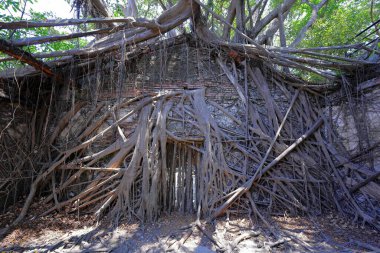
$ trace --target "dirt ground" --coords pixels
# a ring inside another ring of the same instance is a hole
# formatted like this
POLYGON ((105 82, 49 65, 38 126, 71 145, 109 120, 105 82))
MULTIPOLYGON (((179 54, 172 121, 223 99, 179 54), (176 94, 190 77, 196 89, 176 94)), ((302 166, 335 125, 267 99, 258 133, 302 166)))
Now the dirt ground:
MULTIPOLYGON (((0 252, 143 252, 196 252, 200 253, 217 252, 311 252, 380 252, 380 232, 369 227, 353 224, 351 220, 332 213, 317 217, 292 217, 280 216, 268 218, 269 222, 273 225, 272 233, 265 225, 245 215, 220 218, 213 223, 205 225, 202 221, 199 227, 195 224, 196 217, 192 215, 172 214, 164 214, 157 222, 143 225, 136 221, 132 222, 122 221, 117 228, 104 224, 99 224, 89 215, 57 213, 43 217, 37 217, 46 207, 41 202, 33 204, 29 215, 24 223, 15 228, 4 238, 0 242, 0 252)), ((21 209, 21 203, 10 208, 8 212, 0 216, 0 228, 6 227, 21 209)))

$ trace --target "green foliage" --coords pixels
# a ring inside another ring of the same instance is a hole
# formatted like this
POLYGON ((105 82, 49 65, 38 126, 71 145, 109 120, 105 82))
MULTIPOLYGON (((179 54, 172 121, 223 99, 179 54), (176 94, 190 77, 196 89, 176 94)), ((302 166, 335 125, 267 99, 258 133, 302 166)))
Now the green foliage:
MULTIPOLYGON (((371 0, 329 0, 325 6, 319 11, 317 20, 307 32, 306 36, 297 47, 310 47, 331 46, 363 42, 364 35, 355 39, 355 35, 366 27, 371 23, 371 0)), ((25 18, 35 20, 42 20, 54 18, 54 14, 50 12, 29 11, 27 18, 23 15, 25 4, 31 6, 39 0, 0 0, 0 20, 9 22, 25 18)), ((289 45, 295 39, 302 28, 306 25, 312 14, 312 7, 304 0, 297 0, 290 12, 285 22, 286 39, 289 45)), ((66 28, 42 28, 13 30, 0 30, 0 36, 4 38, 16 40, 21 38, 46 36, 78 31, 76 27, 66 28)), ((88 40, 84 39, 77 39, 59 42, 49 43, 36 46, 23 47, 24 49, 32 53, 41 52, 47 52, 72 49, 77 47, 81 47, 87 44, 88 40)), ((139 12, 139 17, 144 17, 149 19, 153 19, 160 15, 163 11, 159 1, 145 0, 136 0, 139 12)), ((202 0, 206 5, 217 14, 226 17, 231 0, 202 0)), ((122 7, 126 6, 127 0, 105 0, 109 9, 114 17, 123 17, 122 7)), ((224 25, 214 19, 208 14, 207 19, 210 28, 219 35, 222 34, 224 25)), ((269 0, 263 15, 264 16, 285 0, 269 0)), ((244 2, 246 7, 245 16, 249 16, 248 6, 251 10, 259 1, 257 0, 249 0, 244 2)), ((380 1, 374 1, 374 18, 380 17, 380 1)), ((322 0, 308 0, 312 4, 317 4, 322 0)), ((0 68, 9 67, 9 64, 0 63, 0 68)), ((161 0, 166 6, 170 0, 161 0)), ((93 29, 93 25, 89 24, 86 29, 93 29)), ((329 53, 337 54, 343 52, 335 52, 333 51, 329 53)), ((174 3, 178 1, 173 0, 169 2, 174 3)), ((236 26, 236 19, 232 25, 236 26)), ((73 0, 64 0, 71 3, 73 0)), ((232 36, 235 33, 231 31, 232 36)), ((278 42, 277 38, 274 43, 278 42)))
MULTIPOLYGON (((34 28, 15 30, 0 30, 0 34, 1 38, 16 40, 28 37, 39 37, 63 34, 68 32, 60 29, 43 27, 41 28, 34 28)), ((68 50, 84 46, 89 42, 85 39, 75 39, 73 40, 61 41, 23 47, 27 52, 33 53, 50 52, 68 50)), ((8 22, 20 20, 24 6, 23 2, 20 6, 20 1, 10 0, 0 0, 0 19, 8 22)), ((56 18, 52 12, 38 12, 31 9, 28 15, 28 19, 38 21, 56 18)), ((21 64, 15 61, 11 61, 9 62, 4 62, 0 63, 0 70, 18 66, 21 64)), ((39 0, 27 0, 26 4, 33 4, 39 0)), ((0 58, 7 57, 6 55, 0 53, 0 58)), ((75 32, 74 30, 70 30, 69 32, 75 32)), ((71 29, 77 29, 72 26, 71 29)), ((44 59, 48 61, 52 59, 44 59)), ((66 30, 70 28, 65 28, 66 30)))
MULTIPOLYGON (((13 13, 21 12, 22 10, 23 5, 20 1, 10 0, 0 0, 0 17, 2 20, 6 20, 10 18, 11 17, 9 15, 5 14, 5 12, 12 13, 13 10, 13 13)), ((35 0, 27 0, 23 1, 24 4, 33 3, 37 1, 35 0)), ((12 15, 11 15, 12 18, 14 16, 12 15)))
MULTIPOLYGON (((371 24, 370 9, 371 1, 365 0, 338 0, 332 1, 330 0, 320 11, 317 20, 307 32, 305 38, 298 47, 308 47, 331 46, 341 45, 362 42, 363 37, 355 38, 355 35, 371 24)), ((299 32, 305 25, 311 16, 312 8, 307 4, 299 2, 291 11, 287 25, 287 40, 292 42, 299 32)), ((378 2, 375 9, 379 10, 380 6, 380 2, 378 2)), ((320 1, 314 0, 314 4, 320 1)), ((378 18, 379 13, 377 13, 378 18)))

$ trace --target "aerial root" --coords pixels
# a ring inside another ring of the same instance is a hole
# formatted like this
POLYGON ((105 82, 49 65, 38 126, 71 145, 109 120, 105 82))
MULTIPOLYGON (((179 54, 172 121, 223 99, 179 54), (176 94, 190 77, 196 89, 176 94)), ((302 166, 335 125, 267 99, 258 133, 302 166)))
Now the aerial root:
MULTIPOLYGON (((305 213, 319 211, 339 202, 333 195, 331 175, 335 175, 355 212, 366 222, 371 222, 352 197, 337 174, 329 145, 322 137, 320 126, 328 124, 317 108, 312 105, 305 92, 281 87, 285 97, 292 98, 290 102, 276 102, 263 75, 258 68, 252 69, 246 65, 252 86, 262 97, 267 109, 266 115, 261 112, 261 108, 243 92, 239 92, 241 101, 231 108, 206 98, 204 89, 173 91, 153 96, 142 96, 129 100, 122 100, 110 106, 98 105, 88 114, 92 117, 83 125, 69 119, 74 114, 81 114, 83 109, 89 107, 80 102, 57 125, 50 140, 57 146, 67 146, 67 139, 73 140, 67 150, 58 154, 49 167, 35 179, 20 215, 12 225, 18 224, 24 217, 42 181, 51 180, 51 194, 46 197, 45 202, 53 204, 44 214, 63 209, 69 212, 85 211, 94 213, 98 218, 107 215, 114 220, 137 218, 143 221, 157 219, 161 213, 174 211, 192 213, 198 210, 198 218, 203 217, 209 222, 227 211, 253 214, 259 217, 274 234, 273 229, 260 212, 260 207, 266 207, 269 213, 287 210, 293 213, 305 213), (247 114, 231 113, 239 108, 247 114)), ((233 74, 227 72, 236 89, 240 89, 233 74)), ((228 68, 224 65, 224 71, 229 72, 228 68)))

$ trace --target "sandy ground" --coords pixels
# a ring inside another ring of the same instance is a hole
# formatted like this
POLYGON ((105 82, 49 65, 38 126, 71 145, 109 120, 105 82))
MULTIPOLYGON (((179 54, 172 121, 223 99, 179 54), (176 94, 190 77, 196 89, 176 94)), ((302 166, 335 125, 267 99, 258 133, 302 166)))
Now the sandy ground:
MULTIPOLYGON (((367 226, 361 226, 332 212, 318 217, 290 217, 280 216, 268 218, 273 227, 272 231, 275 236, 261 223, 243 214, 239 217, 221 218, 210 224, 201 223, 200 230, 195 224, 195 216, 191 215, 173 214, 164 214, 157 222, 143 225, 137 222, 122 221, 117 228, 104 224, 97 225, 95 220, 89 215, 66 214, 62 212, 38 218, 39 213, 46 209, 41 203, 35 203, 32 207, 30 214, 24 223, 14 229, 4 238, 0 242, 0 252, 103 252, 196 252, 200 253, 217 252, 302 252, 310 251, 315 252, 380 252, 380 233, 367 226)), ((4 227, 14 218, 14 214, 19 212, 21 207, 16 205, 6 213, 0 216, 0 227, 4 227)))

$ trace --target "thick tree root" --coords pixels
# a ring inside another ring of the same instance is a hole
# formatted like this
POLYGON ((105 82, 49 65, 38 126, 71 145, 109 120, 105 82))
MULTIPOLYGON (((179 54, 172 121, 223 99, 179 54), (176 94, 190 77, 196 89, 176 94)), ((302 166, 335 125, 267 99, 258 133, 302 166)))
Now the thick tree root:
MULTIPOLYGON (((37 177, 32 186, 30 193, 20 214, 13 224, 17 225, 24 217, 40 185, 51 177, 52 193, 46 198, 45 203, 55 202, 44 214, 63 209, 69 212, 87 210, 100 217, 106 213, 114 220, 137 218, 143 221, 156 220, 163 211, 198 212, 198 218, 205 217, 209 221, 221 215, 228 209, 250 210, 261 218, 270 229, 270 225, 260 213, 259 206, 266 206, 270 212, 289 211, 293 213, 319 211, 336 203, 332 192, 330 175, 338 176, 333 160, 326 148, 320 130, 324 119, 318 115, 318 108, 313 108, 305 92, 281 87, 285 97, 294 98, 287 104, 276 102, 260 69, 252 69, 246 65, 252 87, 265 103, 266 113, 244 92, 238 92, 242 101, 235 107, 248 111, 243 121, 238 113, 232 114, 231 109, 212 101, 206 101, 204 89, 173 91, 153 96, 143 96, 127 101, 121 101, 110 107, 99 105, 90 114, 93 118, 84 126, 69 122, 68 118, 81 112, 79 103, 58 125, 50 141, 66 147, 67 133, 75 145, 58 155, 50 167, 37 177), (60 136, 60 132, 66 133, 64 137, 60 136)), ((346 189, 346 193, 357 213, 366 222, 372 221, 359 207, 346 189)), ((227 73, 237 91, 241 89, 233 74, 227 73)), ((224 65, 223 70, 228 73, 228 68, 224 65)))

